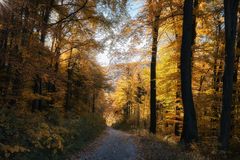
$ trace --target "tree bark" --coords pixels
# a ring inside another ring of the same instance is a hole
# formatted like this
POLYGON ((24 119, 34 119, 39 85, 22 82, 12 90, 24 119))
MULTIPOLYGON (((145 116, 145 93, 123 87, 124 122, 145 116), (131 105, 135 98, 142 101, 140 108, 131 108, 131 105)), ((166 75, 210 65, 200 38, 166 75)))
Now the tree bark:
POLYGON ((150 73, 151 73, 150 78, 150 133, 155 134, 156 132, 156 66, 157 52, 158 38, 159 20, 160 16, 159 15, 154 17, 153 26, 153 31, 152 50, 151 68, 150 73))
MULTIPOLYGON (((232 109, 234 112, 232 113, 232 117, 233 121, 231 129, 234 131, 235 113, 236 107, 239 102, 238 97, 239 92, 238 89, 239 91, 237 84, 238 86, 238 74, 239 66, 240 54, 238 53, 236 53, 235 59, 234 62, 234 67, 233 84, 233 100, 232 109)), ((239 24, 240 20, 240 16, 238 19, 238 24, 239 22, 238 26, 237 37, 237 52, 240 49, 240 22, 239 24)))
POLYGON ((237 12, 239 0, 224 0, 224 4, 225 24, 225 63, 223 81, 223 95, 222 110, 221 114, 220 131, 220 135, 219 139, 220 143, 220 148, 223 150, 227 150, 229 145, 229 141, 231 129, 231 116, 232 104, 233 82, 234 69, 235 47, 236 36, 237 16, 237 12))
POLYGON ((193 0, 185 0, 184 3, 184 7, 183 28, 183 33, 181 51, 181 87, 182 97, 184 112, 184 116, 183 129, 181 137, 181 141, 187 144, 198 140, 197 120, 194 106, 192 90, 192 48, 196 34, 195 32, 196 20, 193 14, 193 0))

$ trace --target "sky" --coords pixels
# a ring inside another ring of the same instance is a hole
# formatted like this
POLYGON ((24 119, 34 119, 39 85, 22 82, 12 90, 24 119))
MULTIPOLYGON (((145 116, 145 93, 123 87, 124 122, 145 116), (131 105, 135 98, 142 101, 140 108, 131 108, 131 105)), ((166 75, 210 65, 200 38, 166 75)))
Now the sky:
MULTIPOLYGON (((140 10, 143 5, 144 0, 130 0, 128 4, 128 9, 127 7, 128 12, 131 17, 132 18, 134 19, 136 17, 140 10)), ((108 49, 110 48, 105 48, 107 49, 103 51, 104 52, 98 54, 97 57, 97 61, 103 66, 108 66, 110 63, 111 59, 109 53, 110 52, 112 52, 108 49)))
POLYGON ((2 10, 2 8, 4 8, 8 7, 6 2, 8 1, 6 0, 0 0, 0 13, 2 10))

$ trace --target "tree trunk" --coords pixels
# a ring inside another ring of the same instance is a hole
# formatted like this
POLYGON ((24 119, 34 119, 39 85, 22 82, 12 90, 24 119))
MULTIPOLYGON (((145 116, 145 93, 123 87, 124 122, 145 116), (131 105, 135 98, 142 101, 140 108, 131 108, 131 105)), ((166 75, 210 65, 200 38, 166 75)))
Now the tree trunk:
POLYGON ((218 16, 217 22, 218 20, 218 23, 216 27, 216 42, 215 46, 216 46, 214 53, 214 57, 213 76, 213 88, 214 92, 213 97, 213 103, 211 107, 212 111, 212 115, 210 120, 211 124, 211 136, 216 136, 218 135, 217 128, 217 124, 219 120, 219 116, 220 110, 219 112, 220 99, 219 95, 220 91, 220 85, 222 81, 223 69, 223 52, 220 48, 222 41, 223 41, 221 37, 221 26, 222 24, 219 17, 218 16))
POLYGON ((47 26, 50 18, 52 7, 54 3, 54 0, 49 0, 51 1, 46 1, 46 6, 43 12, 43 22, 41 31, 41 35, 40 40, 43 44, 45 43, 45 39, 47 34, 47 26))
POLYGON ((160 16, 156 16, 154 17, 153 26, 153 31, 152 50, 152 56, 151 65, 151 69, 150 74, 151 72, 150 79, 150 133, 155 134, 156 132, 156 66, 157 52, 158 38, 159 20, 160 16))
POLYGON ((69 60, 68 64, 67 73, 67 84, 66 97, 65 110, 67 111, 71 110, 71 109, 72 105, 71 107, 72 92, 72 79, 73 71, 73 67, 71 63, 72 55, 72 51, 73 49, 71 48, 69 60))
POLYGON ((220 127, 220 138, 219 138, 221 146, 220 145, 221 149, 226 150, 228 149, 230 135, 231 129, 231 114, 232 104, 233 82, 234 69, 235 47, 236 31, 237 21, 237 12, 239 0, 224 0, 224 4, 225 24, 225 64, 223 80, 223 96, 222 109, 220 127))
MULTIPOLYGON (((41 77, 37 74, 35 78, 34 79, 33 93, 36 94, 37 94, 37 96, 41 95, 42 93, 42 81, 41 77)), ((42 100, 38 98, 37 98, 33 100, 32 103, 32 111, 41 110, 42 102, 42 100)))
MULTIPOLYGON (((181 97, 181 84, 180 79, 181 78, 177 78, 176 89, 175 110, 175 117, 174 132, 175 136, 180 136, 181 134, 181 127, 182 121, 181 114, 183 111, 182 112, 181 97)), ((174 32, 175 38, 175 43, 177 44, 176 49, 177 54, 179 50, 178 46, 178 43, 180 39, 180 34, 178 30, 177 29, 176 21, 175 17, 173 13, 173 9, 172 6, 173 1, 171 0, 169 5, 171 12, 171 17, 173 21, 174 32)), ((177 69, 177 73, 179 76, 180 77, 180 64, 178 60, 176 65, 177 69)))
MULTIPOLYGON (((240 57, 239 53, 236 53, 236 54, 234 62, 234 68, 233 85, 233 101, 232 108, 234 112, 232 114, 233 123, 232 124, 232 128, 230 129, 234 130, 235 115, 235 111, 238 103, 239 103, 238 96, 239 93, 238 92, 239 88, 238 90, 238 77, 239 63, 240 57)), ((237 44, 237 52, 240 48, 240 17, 238 20, 239 25, 238 23, 237 44)))
POLYGON ((92 113, 96 113, 95 112, 96 107, 95 109, 95 104, 96 98, 95 89, 93 89, 92 102, 92 113))
POLYGON ((192 91, 192 47, 194 43, 195 35, 196 37, 195 28, 196 24, 195 20, 193 13, 193 0, 185 0, 184 5, 183 29, 183 33, 181 51, 181 85, 182 97, 184 112, 184 116, 183 129, 181 137, 181 141, 187 144, 198 140, 198 136, 197 123, 196 115, 194 105, 192 91))

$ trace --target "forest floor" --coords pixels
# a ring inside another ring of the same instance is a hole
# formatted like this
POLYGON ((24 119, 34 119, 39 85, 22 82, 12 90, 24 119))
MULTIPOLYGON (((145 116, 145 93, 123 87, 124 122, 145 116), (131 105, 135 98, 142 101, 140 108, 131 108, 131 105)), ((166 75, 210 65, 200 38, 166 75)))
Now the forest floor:
POLYGON ((181 150, 176 144, 172 144, 159 141, 152 137, 136 135, 137 134, 131 134, 121 131, 113 129, 108 127, 101 136, 98 137, 95 141, 82 151, 73 156, 70 160, 184 160, 203 160, 207 158, 205 158, 197 152, 191 152, 187 153, 181 150))

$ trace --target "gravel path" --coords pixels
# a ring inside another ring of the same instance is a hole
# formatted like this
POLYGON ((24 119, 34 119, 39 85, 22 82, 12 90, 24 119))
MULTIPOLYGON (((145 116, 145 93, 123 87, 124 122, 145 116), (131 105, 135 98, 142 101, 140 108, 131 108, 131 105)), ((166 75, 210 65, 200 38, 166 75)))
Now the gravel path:
POLYGON ((86 152, 81 153, 74 158, 72 159, 75 160, 136 160, 137 156, 137 151, 136 146, 134 143, 133 136, 132 138, 130 134, 125 133, 121 131, 115 130, 111 128, 107 128, 107 129, 103 135, 92 145, 89 148, 86 152), (93 151, 90 151, 88 150, 92 150, 93 151))

